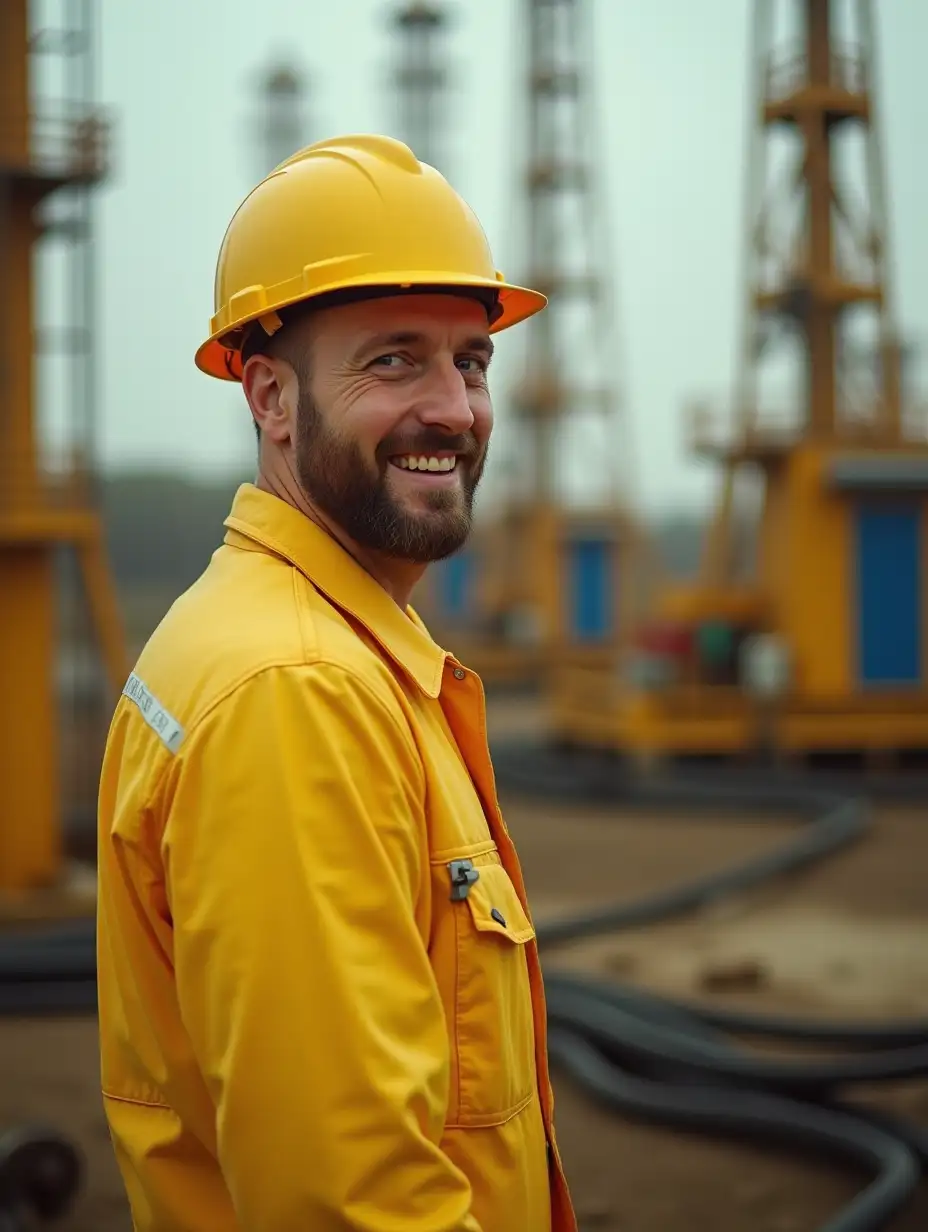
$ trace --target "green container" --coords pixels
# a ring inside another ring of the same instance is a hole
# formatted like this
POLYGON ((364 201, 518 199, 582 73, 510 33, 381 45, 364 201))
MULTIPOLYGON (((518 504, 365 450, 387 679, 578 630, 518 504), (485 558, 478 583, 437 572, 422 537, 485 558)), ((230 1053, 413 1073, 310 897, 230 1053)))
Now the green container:
POLYGON ((712 665, 719 665, 731 661, 734 652, 735 632, 732 626, 723 622, 707 622, 698 626, 696 633, 696 644, 699 657, 703 662, 712 665))

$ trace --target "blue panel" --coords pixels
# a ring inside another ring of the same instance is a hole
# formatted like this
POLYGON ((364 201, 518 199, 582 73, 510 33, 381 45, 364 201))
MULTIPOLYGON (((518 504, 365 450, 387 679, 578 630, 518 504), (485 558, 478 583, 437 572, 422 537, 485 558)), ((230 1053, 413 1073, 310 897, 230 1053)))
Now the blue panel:
POLYGON ((920 683, 922 678, 921 651, 921 569, 920 508, 915 504, 886 506, 862 504, 857 513, 859 660, 861 682, 868 685, 920 683))
POLYGON ((612 544, 607 540, 581 539, 569 543, 569 567, 571 630, 574 639, 582 641, 603 640, 611 631, 613 620, 612 544))
POLYGON ((465 548, 441 562, 437 569, 439 599, 441 611, 444 616, 461 619, 469 615, 474 605, 474 596, 473 592, 476 581, 473 556, 465 548))

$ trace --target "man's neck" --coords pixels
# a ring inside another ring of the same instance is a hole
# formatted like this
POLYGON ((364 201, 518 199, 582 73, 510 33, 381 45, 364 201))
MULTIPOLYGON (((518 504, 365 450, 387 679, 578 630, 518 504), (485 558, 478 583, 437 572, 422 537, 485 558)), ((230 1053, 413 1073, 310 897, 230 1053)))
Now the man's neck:
POLYGON ((321 528, 332 538, 386 591, 401 610, 405 612, 413 589, 423 574, 426 566, 418 563, 398 560, 364 548, 358 544, 334 521, 309 500, 299 484, 291 474, 284 477, 260 469, 255 481, 256 487, 288 503, 321 528))

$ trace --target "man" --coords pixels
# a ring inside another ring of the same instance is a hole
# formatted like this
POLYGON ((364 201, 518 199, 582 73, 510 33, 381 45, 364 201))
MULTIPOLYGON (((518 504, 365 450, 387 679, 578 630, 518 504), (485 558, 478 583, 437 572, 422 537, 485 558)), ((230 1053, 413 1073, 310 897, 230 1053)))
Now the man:
POLYGON ((103 1100, 138 1232, 571 1232, 576 1228, 554 1136, 541 976, 519 863, 498 808, 486 740, 483 695, 479 680, 431 639, 409 604, 410 590, 427 565, 464 543, 493 421, 486 372, 495 333, 544 307, 545 297, 502 281, 475 216, 440 175, 391 138, 356 136, 319 143, 292 157, 250 193, 227 229, 218 262, 212 331, 195 358, 204 373, 240 382, 260 435, 259 475, 235 495, 224 542, 197 583, 176 602, 145 648, 125 688, 109 734, 100 792, 98 954, 103 1100))

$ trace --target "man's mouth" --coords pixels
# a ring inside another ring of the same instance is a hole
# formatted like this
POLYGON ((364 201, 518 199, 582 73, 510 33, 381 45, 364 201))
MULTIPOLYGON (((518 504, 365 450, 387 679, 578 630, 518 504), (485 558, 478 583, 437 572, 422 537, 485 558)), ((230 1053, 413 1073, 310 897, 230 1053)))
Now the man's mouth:
POLYGON ((441 473, 447 473, 453 471, 457 464, 457 454, 424 454, 420 455, 408 454, 391 456, 390 462, 400 469, 422 472, 441 473))

